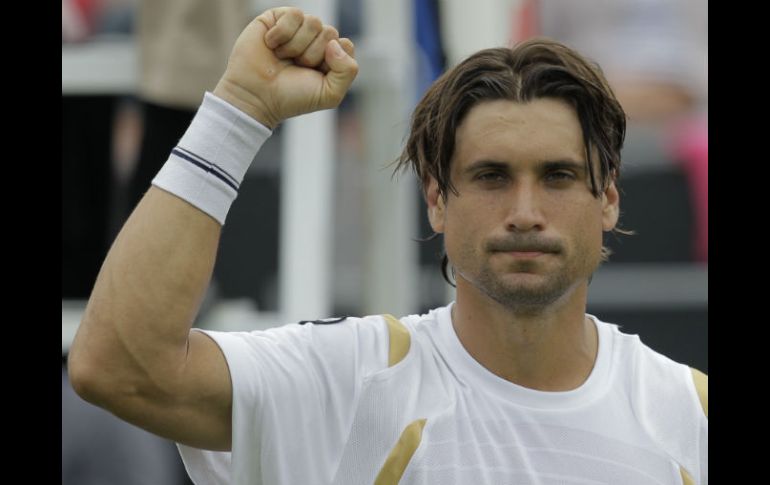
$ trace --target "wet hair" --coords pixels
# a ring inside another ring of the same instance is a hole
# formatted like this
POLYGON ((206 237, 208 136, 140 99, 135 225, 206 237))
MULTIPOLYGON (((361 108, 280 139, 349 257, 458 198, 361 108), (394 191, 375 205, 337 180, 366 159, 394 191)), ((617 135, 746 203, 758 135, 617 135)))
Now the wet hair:
MULTIPOLYGON (((574 50, 557 41, 541 37, 527 40, 510 48, 492 48, 479 51, 445 73, 430 87, 416 107, 412 116, 409 136, 403 151, 396 161, 395 172, 411 167, 420 179, 425 196, 431 176, 437 181, 439 194, 446 201, 449 193, 458 194, 450 178, 450 164, 454 153, 456 132, 465 117, 473 107, 484 101, 503 100, 525 103, 537 98, 551 98, 563 100, 575 109, 582 131, 590 190, 597 199, 619 175, 621 161, 620 154, 625 136, 626 116, 598 65, 590 61, 574 50), (593 153, 598 154, 597 164, 593 161, 593 153)), ((447 272, 449 262, 445 253, 442 260, 442 275, 451 284, 447 272)), ((610 253, 609 249, 602 246, 602 260, 606 260, 610 253)), ((629 234, 621 229, 614 229, 619 233, 629 234)))

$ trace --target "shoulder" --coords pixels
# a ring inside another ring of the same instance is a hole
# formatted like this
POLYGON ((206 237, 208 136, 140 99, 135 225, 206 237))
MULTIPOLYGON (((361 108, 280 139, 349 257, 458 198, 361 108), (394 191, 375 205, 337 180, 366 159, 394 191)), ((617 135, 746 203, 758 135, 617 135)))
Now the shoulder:
POLYGON ((620 385, 625 385, 634 403, 654 404, 662 395, 667 397, 669 406, 683 406, 690 412, 703 411, 703 415, 707 416, 707 396, 708 378, 704 373, 685 364, 678 362, 646 345, 637 335, 624 333, 618 325, 597 320, 598 325, 603 325, 610 335, 613 349, 612 365, 619 374, 620 385))
POLYGON ((686 364, 678 362, 646 345, 639 340, 637 336, 633 336, 636 340, 638 349, 635 355, 635 369, 638 376, 644 379, 649 386, 666 389, 672 396, 676 396, 691 403, 697 408, 702 411, 704 416, 708 416, 708 377, 705 373, 686 364))
POLYGON ((669 379, 674 377, 678 380, 692 381, 693 375, 689 366, 676 361, 652 348, 643 342, 638 335, 625 333, 618 324, 603 322, 597 319, 597 324, 605 327, 611 336, 613 348, 616 359, 630 366, 636 373, 653 374, 659 377, 669 376, 669 379))

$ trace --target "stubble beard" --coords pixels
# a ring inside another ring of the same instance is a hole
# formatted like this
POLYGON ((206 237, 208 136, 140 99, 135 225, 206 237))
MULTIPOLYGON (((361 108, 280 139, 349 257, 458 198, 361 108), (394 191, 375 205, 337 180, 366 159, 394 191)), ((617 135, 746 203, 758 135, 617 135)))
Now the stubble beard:
POLYGON ((462 276, 481 292, 515 314, 524 315, 534 315, 542 313, 553 305, 580 282, 584 274, 586 280, 598 266, 598 261, 594 264, 583 257, 584 265, 575 264, 574 260, 553 270, 544 269, 541 263, 530 261, 518 261, 513 268, 508 268, 504 274, 493 270, 490 261, 486 260, 475 276, 470 278, 462 276))

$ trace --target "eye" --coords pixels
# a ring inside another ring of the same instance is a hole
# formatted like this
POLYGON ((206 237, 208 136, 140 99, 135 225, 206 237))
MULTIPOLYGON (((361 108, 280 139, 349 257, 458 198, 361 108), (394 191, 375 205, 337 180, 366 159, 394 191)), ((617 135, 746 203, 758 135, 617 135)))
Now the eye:
POLYGON ((546 181, 553 182, 562 182, 576 180, 576 176, 573 172, 565 170, 556 170, 558 171, 553 171, 546 174, 546 181))
POLYGON ((491 171, 487 172, 481 172, 476 176, 476 180, 484 182, 501 182, 505 180, 507 175, 502 172, 496 171, 491 171))

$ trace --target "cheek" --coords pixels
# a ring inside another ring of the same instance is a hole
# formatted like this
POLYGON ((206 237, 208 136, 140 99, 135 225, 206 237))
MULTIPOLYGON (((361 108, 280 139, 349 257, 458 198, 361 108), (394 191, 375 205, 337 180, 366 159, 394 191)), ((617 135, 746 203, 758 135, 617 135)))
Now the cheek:
POLYGON ((573 219, 579 222, 574 231, 575 237, 573 243, 578 249, 582 253, 587 256, 596 253, 598 256, 601 252, 601 248, 603 243, 603 226, 601 217, 597 215, 596 217, 586 217, 573 219))
POLYGON ((445 213, 444 226, 444 242, 448 255, 457 257, 476 251, 475 247, 479 245, 484 233, 484 224, 481 215, 478 211, 456 206, 445 213))
POLYGON ((470 238, 474 237, 478 231, 482 231, 486 226, 493 223, 495 207, 491 204, 480 205, 462 204, 455 203, 451 208, 447 208, 444 220, 446 229, 470 238))

